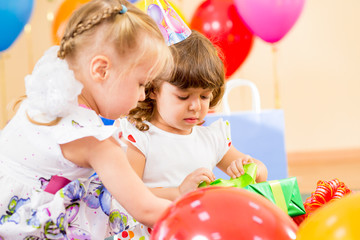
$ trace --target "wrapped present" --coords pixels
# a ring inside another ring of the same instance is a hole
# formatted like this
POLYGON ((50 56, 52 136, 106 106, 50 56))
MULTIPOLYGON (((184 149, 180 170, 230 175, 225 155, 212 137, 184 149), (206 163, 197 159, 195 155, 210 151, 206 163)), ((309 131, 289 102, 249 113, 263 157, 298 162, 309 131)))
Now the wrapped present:
POLYGON ((245 173, 239 177, 235 179, 224 180, 224 179, 219 178, 212 182, 208 185, 206 182, 202 182, 198 187, 215 186, 234 187, 243 188, 250 184, 255 184, 256 175, 257 169, 257 165, 254 163, 250 163, 245 165, 244 166, 244 171, 245 173))
POLYGON ((265 197, 271 201, 279 207, 290 216, 296 216, 300 215, 305 214, 305 210, 300 193, 296 177, 287 178, 279 180, 275 180, 253 184, 247 186, 244 188, 252 192, 257 193, 265 197))

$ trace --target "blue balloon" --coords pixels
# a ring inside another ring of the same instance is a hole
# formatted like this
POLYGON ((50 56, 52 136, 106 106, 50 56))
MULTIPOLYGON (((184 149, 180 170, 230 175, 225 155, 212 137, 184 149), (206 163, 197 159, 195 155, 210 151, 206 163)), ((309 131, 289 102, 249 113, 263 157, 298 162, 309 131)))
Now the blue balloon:
POLYGON ((128 0, 129 2, 134 3, 138 1, 139 0, 128 0))
POLYGON ((0 3, 0 52, 8 49, 17 38, 30 18, 33 8, 34 4, 34 0, 1 0, 0 3))

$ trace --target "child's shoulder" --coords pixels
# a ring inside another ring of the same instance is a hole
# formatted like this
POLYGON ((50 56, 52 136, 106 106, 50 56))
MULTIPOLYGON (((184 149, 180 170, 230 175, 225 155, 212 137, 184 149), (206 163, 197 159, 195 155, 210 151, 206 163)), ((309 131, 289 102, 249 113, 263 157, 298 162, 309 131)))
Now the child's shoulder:
POLYGON ((230 124, 229 121, 225 120, 221 118, 218 119, 210 123, 205 122, 203 125, 199 126, 197 126, 201 129, 207 129, 209 131, 214 131, 219 129, 223 129, 230 128, 230 124))
POLYGON ((105 126, 102 121, 100 117, 92 110, 87 109, 82 107, 77 107, 68 115, 60 120, 58 124, 54 126, 53 135, 55 139, 57 139, 60 144, 69 142, 78 139, 86 137, 94 137, 101 141, 110 137, 111 137, 117 128, 114 126, 105 126))
POLYGON ((142 134, 146 134, 147 131, 141 131, 137 128, 135 124, 131 122, 126 118, 120 118, 115 121, 115 125, 119 127, 123 133, 127 133, 142 134))
POLYGON ((196 131, 197 131, 203 134, 217 137, 218 136, 225 136, 228 138, 230 138, 230 123, 226 120, 224 120, 222 118, 210 123, 206 123, 206 122, 202 125, 196 127, 196 131))
POLYGON ((145 156, 147 151, 150 140, 150 135, 149 131, 141 131, 138 129, 136 127, 133 123, 129 122, 126 118, 122 118, 117 120, 116 121, 119 128, 118 133, 119 131, 118 136, 114 137, 120 141, 124 140, 128 142, 129 142, 136 147, 137 147, 145 156))
POLYGON ((127 140, 133 142, 134 142, 133 138, 138 139, 140 140, 138 141, 146 141, 146 140, 149 136, 149 130, 145 131, 142 131, 137 128, 135 124, 130 122, 127 118, 122 118, 115 121, 120 123, 117 124, 120 130, 120 134, 127 140))

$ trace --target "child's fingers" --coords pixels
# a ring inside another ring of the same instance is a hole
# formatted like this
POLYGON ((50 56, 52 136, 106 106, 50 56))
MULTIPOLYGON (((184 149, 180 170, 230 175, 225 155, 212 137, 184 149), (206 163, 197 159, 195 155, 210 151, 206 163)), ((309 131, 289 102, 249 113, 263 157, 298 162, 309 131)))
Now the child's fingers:
POLYGON ((232 171, 230 167, 228 167, 227 172, 227 173, 230 177, 234 179, 237 178, 237 175, 232 171))
POLYGON ((207 177, 211 182, 215 180, 215 176, 211 170, 207 169, 203 172, 203 175, 207 177))
POLYGON ((237 177, 239 177, 245 173, 243 166, 243 162, 242 164, 241 160, 236 160, 235 162, 234 160, 237 169, 240 174, 241 175, 237 177))
POLYGON ((250 163, 253 163, 254 161, 254 160, 250 155, 246 155, 246 157, 244 157, 242 161, 243 165, 250 163))
POLYGON ((254 160, 250 155, 246 155, 245 157, 237 159, 231 162, 231 163, 227 169, 227 172, 230 177, 235 178, 239 177, 245 173, 244 168, 243 166, 246 164, 255 162, 254 161, 254 160))
POLYGON ((216 180, 215 179, 215 176, 212 171, 206 168, 200 168, 196 170, 196 173, 199 175, 203 175, 205 176, 212 181, 216 180))
POLYGON ((213 180, 207 176, 205 175, 199 175, 196 180, 197 185, 201 183, 202 182, 207 182, 205 183, 210 184, 213 180))
POLYGON ((242 163, 239 159, 234 161, 232 161, 227 170, 229 176, 233 177, 231 178, 236 178, 241 176, 244 172, 242 164, 242 163))

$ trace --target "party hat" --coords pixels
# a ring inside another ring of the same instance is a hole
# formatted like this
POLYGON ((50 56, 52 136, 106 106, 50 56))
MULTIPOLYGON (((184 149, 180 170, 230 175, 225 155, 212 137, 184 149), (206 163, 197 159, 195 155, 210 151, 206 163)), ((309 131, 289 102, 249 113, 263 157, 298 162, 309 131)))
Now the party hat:
POLYGON ((145 7, 147 14, 153 18, 157 24, 168 45, 169 46, 176 43, 180 42, 188 37, 191 33, 190 29, 174 9, 166 0, 145 0, 145 7))

